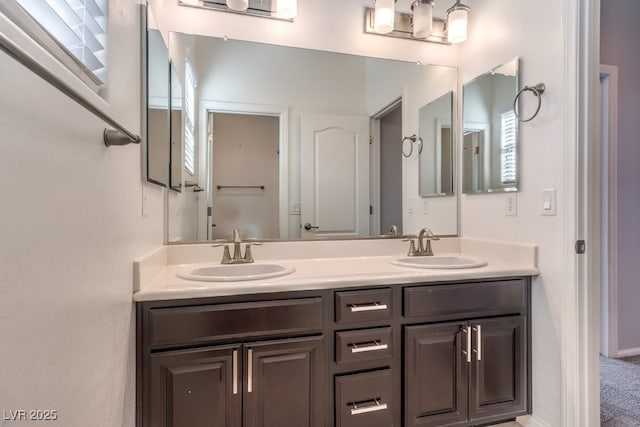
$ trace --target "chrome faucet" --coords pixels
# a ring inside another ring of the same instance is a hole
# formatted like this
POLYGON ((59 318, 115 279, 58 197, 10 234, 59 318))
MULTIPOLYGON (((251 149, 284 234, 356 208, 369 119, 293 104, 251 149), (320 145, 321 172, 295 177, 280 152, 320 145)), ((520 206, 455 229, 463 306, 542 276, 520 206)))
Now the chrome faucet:
POLYGON ((262 245, 258 242, 253 242, 251 243, 245 242, 245 252, 243 257, 241 246, 242 241, 238 227, 233 229, 233 240, 226 243, 233 243, 234 247, 233 256, 230 255, 229 244, 220 244, 212 245, 213 247, 217 247, 224 246, 222 261, 221 259, 221 264, 236 264, 253 263, 254 260, 251 249, 251 245, 262 245))
POLYGON ((434 254, 431 245, 431 240, 440 240, 433 233, 429 228, 424 228, 418 233, 417 239, 418 243, 417 248, 413 239, 415 236, 410 238, 403 241, 410 241, 410 247, 408 252, 408 256, 433 256, 434 254))

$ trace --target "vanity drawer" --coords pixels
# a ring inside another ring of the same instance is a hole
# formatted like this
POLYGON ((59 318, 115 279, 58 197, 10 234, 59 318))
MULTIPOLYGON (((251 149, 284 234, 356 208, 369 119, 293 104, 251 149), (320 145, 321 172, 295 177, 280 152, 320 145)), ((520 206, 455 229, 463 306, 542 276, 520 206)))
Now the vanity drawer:
POLYGON ((335 397, 336 427, 388 427, 394 425, 392 414, 392 376, 390 368, 366 373, 339 376, 335 377, 335 397))
POLYGON ((251 338, 272 335, 284 336, 308 333, 321 332, 323 323, 322 297, 308 298, 209 305, 188 307, 156 308, 149 310, 149 345, 154 348, 168 346, 190 344, 233 338, 251 338))
POLYGON ((477 283, 449 284, 428 286, 408 287, 404 289, 404 316, 408 317, 431 316, 440 317, 453 316, 460 317, 481 315, 485 313, 494 315, 520 312, 525 309, 527 295, 525 281, 520 279, 477 283))
POLYGON ((335 319, 336 323, 351 323, 367 321, 386 320, 391 319, 392 315, 391 298, 391 288, 378 289, 357 291, 344 291, 336 292, 335 297, 335 319))
POLYGON ((336 362, 340 364, 359 361, 384 359, 392 357, 392 327, 384 327, 353 331, 348 331, 336 332, 336 362))

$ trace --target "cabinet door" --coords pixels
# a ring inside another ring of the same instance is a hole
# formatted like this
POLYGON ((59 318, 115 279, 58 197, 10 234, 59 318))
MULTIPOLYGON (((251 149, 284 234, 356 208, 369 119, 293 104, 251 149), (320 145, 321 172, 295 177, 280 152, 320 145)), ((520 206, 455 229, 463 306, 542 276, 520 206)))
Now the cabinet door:
POLYGON ((242 411, 242 392, 239 380, 241 351, 239 345, 157 353, 151 355, 150 374, 150 398, 148 415, 143 425, 150 427, 240 427, 242 411))
POLYGON ((468 362, 462 351, 467 351, 467 323, 456 322, 413 326, 405 327, 405 426, 447 426, 467 422, 468 392, 468 362))
POLYGON ((324 422, 324 396, 323 337, 311 337, 310 338, 292 339, 246 344, 245 349, 246 358, 244 400, 244 427, 321 427, 324 422))
POLYGON ((512 316, 471 322, 473 334, 473 362, 471 366, 470 403, 470 419, 475 420, 492 417, 496 415, 516 416, 526 414, 526 383, 527 379, 526 366, 526 338, 525 318, 521 316, 512 316))

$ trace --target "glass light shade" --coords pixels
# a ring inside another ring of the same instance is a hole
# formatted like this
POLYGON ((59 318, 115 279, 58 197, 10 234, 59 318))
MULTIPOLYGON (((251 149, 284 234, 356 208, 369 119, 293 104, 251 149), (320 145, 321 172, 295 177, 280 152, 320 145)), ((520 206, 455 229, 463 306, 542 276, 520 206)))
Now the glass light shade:
POLYGON ((464 8, 456 8, 448 12, 447 21, 447 40, 451 43, 460 43, 466 40, 467 36, 468 14, 468 9, 464 8))
POLYGON ((386 34, 392 32, 394 28, 395 10, 395 0, 376 0, 375 5, 375 21, 374 28, 375 32, 382 34, 386 34))
POLYGON ((248 7, 248 0, 226 0, 227 7, 233 10, 240 11, 246 11, 248 7))
POLYGON ((413 36, 416 38, 426 38, 430 36, 432 32, 433 22, 433 4, 428 2, 423 3, 415 3, 413 9, 413 36))
POLYGON ((297 15, 297 0, 276 0, 276 16, 283 19, 294 19, 297 15))

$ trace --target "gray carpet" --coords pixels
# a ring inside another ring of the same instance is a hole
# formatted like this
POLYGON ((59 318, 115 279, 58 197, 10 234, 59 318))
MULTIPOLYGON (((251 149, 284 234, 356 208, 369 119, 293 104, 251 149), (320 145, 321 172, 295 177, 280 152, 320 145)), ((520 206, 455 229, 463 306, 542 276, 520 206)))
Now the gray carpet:
POLYGON ((601 427, 640 427, 640 357, 636 357, 630 360, 611 359, 600 356, 601 406, 601 427))

